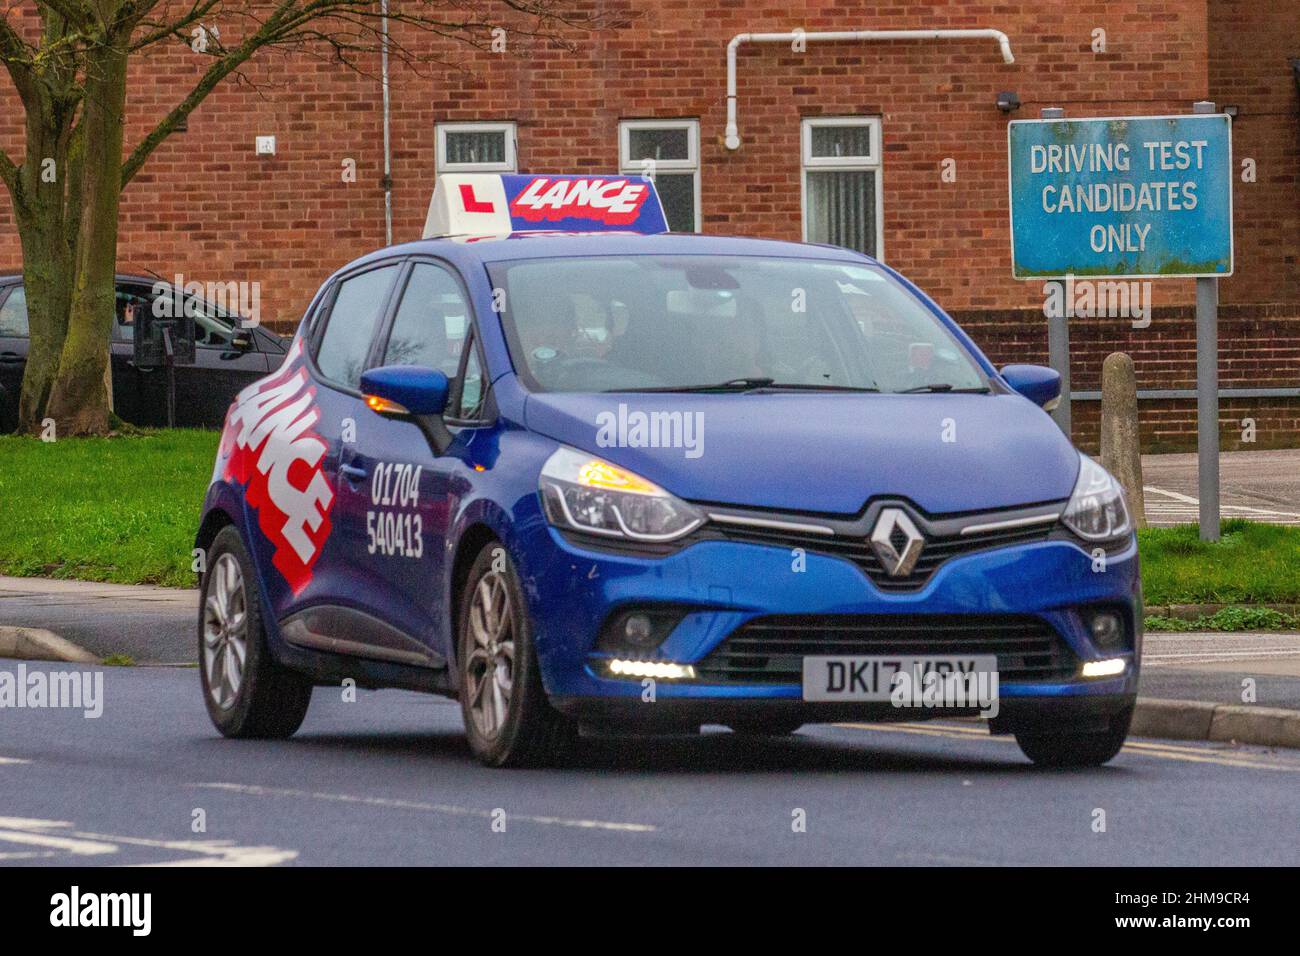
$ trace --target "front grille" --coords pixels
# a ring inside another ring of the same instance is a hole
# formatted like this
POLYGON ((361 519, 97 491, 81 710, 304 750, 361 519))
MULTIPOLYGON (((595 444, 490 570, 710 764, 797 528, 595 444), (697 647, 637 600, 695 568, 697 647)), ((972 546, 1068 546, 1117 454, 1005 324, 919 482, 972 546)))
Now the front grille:
MULTIPOLYGON (((976 552, 1046 540, 1052 533, 1052 524, 1041 524, 1036 526, 1004 529, 976 534, 927 537, 916 565, 908 575, 896 577, 890 576, 875 554, 866 535, 854 536, 839 534, 832 536, 779 529, 730 525, 716 525, 716 529, 727 539, 790 549, 801 548, 807 553, 816 553, 851 561, 864 571, 880 590, 892 592, 914 591, 922 587, 942 563, 952 558, 976 552)), ((898 548, 904 542, 896 542, 898 548)))
POLYGON ((834 655, 902 655, 906 656, 996 654, 1000 682, 1045 682, 1072 678, 1077 672, 1078 660, 1050 624, 1038 618, 1024 615, 791 615, 759 617, 740 627, 694 667, 701 682, 731 684, 801 684, 803 656, 834 655))

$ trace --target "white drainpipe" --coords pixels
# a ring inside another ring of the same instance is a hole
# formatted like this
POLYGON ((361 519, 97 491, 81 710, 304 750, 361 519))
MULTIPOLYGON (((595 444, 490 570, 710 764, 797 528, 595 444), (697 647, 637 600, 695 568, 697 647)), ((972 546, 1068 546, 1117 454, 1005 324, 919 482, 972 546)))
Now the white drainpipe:
POLYGON ((732 38, 727 47, 727 121, 725 133, 725 147, 730 150, 737 150, 741 144, 737 123, 737 50, 742 43, 792 43, 798 40, 813 42, 835 42, 888 40, 970 39, 979 38, 997 40, 1005 63, 1015 62, 1006 33, 991 29, 942 29, 938 30, 878 30, 831 32, 803 32, 740 34, 732 38))
POLYGON ((393 245, 392 218, 392 191, 391 158, 389 62, 389 45, 388 0, 382 0, 381 9, 382 32, 381 49, 382 105, 383 153, 383 184, 385 195, 385 241, 388 246, 393 245))

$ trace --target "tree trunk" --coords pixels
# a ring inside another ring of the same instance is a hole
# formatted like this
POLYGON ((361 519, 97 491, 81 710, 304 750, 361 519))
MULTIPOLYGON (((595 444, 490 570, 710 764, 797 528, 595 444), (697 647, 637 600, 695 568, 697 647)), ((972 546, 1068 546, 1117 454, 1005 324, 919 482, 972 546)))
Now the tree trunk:
POLYGON ((56 421, 57 436, 104 434, 109 430, 109 342, 114 311, 118 218, 120 199, 127 58, 123 38, 112 38, 88 57, 83 111, 80 123, 81 157, 80 216, 72 259, 73 277, 67 331, 49 392, 46 415, 56 421))
POLYGON ((66 148, 55 130, 32 130, 29 123, 27 159, 22 171, 21 200, 13 204, 23 255, 23 269, 30 335, 27 362, 19 402, 19 431, 38 435, 67 332, 73 277, 71 250, 66 232, 65 177, 72 174, 67 165, 66 148), (46 158, 54 160, 57 182, 41 182, 41 168, 46 158))

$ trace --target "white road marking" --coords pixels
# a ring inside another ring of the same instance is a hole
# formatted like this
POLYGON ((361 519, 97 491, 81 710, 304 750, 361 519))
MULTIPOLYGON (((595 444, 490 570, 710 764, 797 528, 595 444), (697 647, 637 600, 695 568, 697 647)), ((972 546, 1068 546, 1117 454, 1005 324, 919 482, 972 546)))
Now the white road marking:
MULTIPOLYGON (((1191 522, 1199 520, 1199 500, 1192 496, 1150 485, 1144 485, 1144 491, 1172 499, 1168 502, 1147 502, 1145 510, 1149 521, 1155 519, 1185 520, 1191 522)), ((1300 524, 1300 513, 1270 509, 1262 509, 1239 504, 1221 503, 1220 512, 1222 517, 1253 517, 1277 524, 1300 524)))
POLYGON ((4 757, 0 756, 0 766, 5 765, 23 765, 30 764, 32 761, 25 759, 4 757))
POLYGON ((1232 633, 1226 632, 1197 632, 1178 634, 1150 631, 1146 636, 1143 648, 1143 665, 1154 667, 1266 659, 1293 660, 1300 656, 1300 634, 1281 632, 1232 633))
POLYGON ((77 836, 63 836, 49 831, 72 826, 69 822, 10 817, 0 817, 0 840, 23 845, 39 846, 59 850, 77 856, 90 856, 117 853, 117 848, 114 844, 96 840, 81 839, 77 836))
POLYGON ((73 831, 69 822, 15 817, 0 817, 0 841, 45 847, 80 856, 116 854, 124 845, 196 854, 194 858, 137 865, 166 867, 181 866, 269 866, 293 860, 299 855, 296 851, 266 846, 244 847, 225 841, 156 840, 73 831))
POLYGON ((1199 505, 1198 499, 1176 492, 1163 489, 1149 485, 1144 485, 1144 491, 1148 493, 1153 493, 1165 496, 1181 502, 1193 505, 1199 505))
POLYGON ((1177 666, 1181 664, 1196 663, 1212 663, 1216 662, 1255 659, 1283 659, 1300 656, 1300 652, 1292 648, 1275 649, 1209 652, 1194 652, 1148 655, 1144 654, 1142 663, 1143 667, 1177 666))
MULTIPOLYGON (((1300 772, 1300 764, 1264 762, 1264 758, 1251 753, 1232 753, 1202 747, 1184 746, 1164 742, 1130 738, 1125 744, 1123 750, 1134 754, 1165 759, 1214 764, 1229 767, 1290 772, 1300 772)), ((927 726, 923 723, 900 723, 879 724, 857 723, 839 723, 834 726, 852 729, 905 733, 965 740, 976 738, 1003 743, 1015 743, 1011 735, 990 735, 983 726, 937 723, 927 726)))
MULTIPOLYGON (((461 816, 471 816, 491 819, 493 811, 453 805, 375 797, 219 782, 195 783, 190 786, 256 796, 279 796, 438 813, 461 816)), ((508 820, 587 829, 597 829, 624 832, 656 832, 657 826, 646 824, 577 819, 507 813, 508 820)))

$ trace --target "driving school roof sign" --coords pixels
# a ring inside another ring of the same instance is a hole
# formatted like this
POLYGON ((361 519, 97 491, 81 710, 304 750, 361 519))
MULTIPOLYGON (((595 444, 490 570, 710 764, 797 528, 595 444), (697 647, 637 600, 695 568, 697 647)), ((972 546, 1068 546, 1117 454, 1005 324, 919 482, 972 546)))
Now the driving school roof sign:
POLYGON ((568 232, 617 231, 660 233, 669 231, 653 182, 646 177, 624 176, 443 174, 437 179, 423 234, 424 238, 438 236, 493 235, 539 230, 568 232))
POLYGON ((1057 278, 1067 276, 1222 277, 1233 271, 1231 127, 1228 115, 1211 114, 1131 118, 1015 120, 1008 127, 1013 275, 1016 279, 1057 278))

